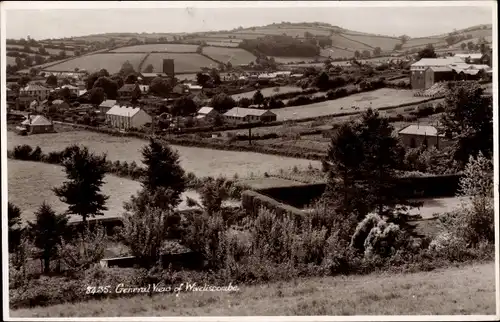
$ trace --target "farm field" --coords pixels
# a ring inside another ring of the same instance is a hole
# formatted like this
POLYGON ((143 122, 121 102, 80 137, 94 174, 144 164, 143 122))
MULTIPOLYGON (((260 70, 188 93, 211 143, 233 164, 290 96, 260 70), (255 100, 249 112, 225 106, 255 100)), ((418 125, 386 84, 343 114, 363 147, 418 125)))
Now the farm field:
POLYGON ((375 273, 363 276, 344 276, 313 278, 300 278, 294 281, 273 283, 251 286, 239 285, 239 291, 234 293, 222 292, 194 292, 182 293, 177 297, 172 294, 162 293, 151 297, 138 295, 133 298, 102 299, 85 302, 27 309, 9 310, 12 317, 85 317, 109 316, 109 312, 116 312, 116 316, 241 316, 260 315, 265 316, 298 315, 306 316, 321 315, 490 315, 496 314, 495 283, 495 262, 488 262, 440 269, 428 272, 408 273, 375 273))
MULTIPOLYGON (((452 45, 452 48, 459 49, 461 49, 461 45, 463 42, 466 46, 471 40, 474 44, 478 44, 480 39, 481 38, 477 37, 475 38, 467 39, 452 45)), ((484 38, 487 42, 491 43, 492 41, 492 37, 491 35, 489 36, 485 36, 484 38)), ((466 49, 467 51, 467 46, 466 49)))
POLYGON ((433 44, 434 45, 438 43, 442 43, 444 39, 440 38, 437 38, 425 37, 423 38, 412 38, 407 41, 402 47, 404 49, 414 47, 425 46, 429 44, 433 44))
MULTIPOLYGON (((291 92, 302 91, 302 88, 297 86, 280 86, 282 87, 273 87, 261 89, 261 93, 262 93, 264 97, 266 97, 278 94, 282 94, 291 92), (275 88, 279 88, 279 91, 274 91, 277 89, 275 88)), ((240 100, 242 98, 249 98, 249 99, 253 98, 253 96, 257 91, 258 90, 254 90, 254 91, 237 94, 231 95, 232 98, 236 100, 240 100)))
MULTIPOLYGON (((57 55, 62 49, 45 48, 45 49, 49 54, 50 55, 57 55)), ((8 44, 10 45, 6 45, 6 48, 19 48, 21 49, 25 47, 21 45, 13 45, 8 44)), ((65 51, 67 56, 74 56, 74 51, 70 50, 63 50, 65 51)), ((30 49, 34 51, 33 55, 39 54, 38 52, 39 48, 37 47, 30 47, 30 49)))
POLYGON ((163 59, 174 59, 174 68, 176 73, 195 73, 200 72, 202 67, 216 67, 217 63, 204 56, 194 53, 190 54, 174 53, 151 53, 143 64, 144 69, 150 64, 152 64, 155 71, 159 71, 163 70, 163 59))
POLYGON ((320 51, 320 55, 323 57, 329 57, 333 59, 342 58, 349 58, 354 57, 354 54, 355 50, 349 49, 343 49, 331 47, 332 48, 322 49, 320 51))
POLYGON ((227 48, 213 47, 209 46, 207 47, 203 47, 203 54, 204 54, 217 61, 224 63, 231 62, 232 65, 237 65, 248 64, 256 60, 256 57, 251 53, 243 49, 239 48, 227 48))
POLYGON ((208 41, 206 42, 208 46, 212 46, 227 47, 237 47, 239 46, 239 42, 233 42, 225 41, 227 42, 219 41, 208 41))
MULTIPOLYGON (((51 189, 62 184, 66 179, 63 167, 58 165, 54 165, 37 162, 14 160, 8 159, 8 192, 9 200, 22 209, 23 213, 23 220, 33 221, 35 218, 34 214, 40 205, 45 201, 51 205, 56 212, 61 213, 67 210, 67 205, 60 201, 51 189)), ((108 210, 102 212, 105 214, 96 218, 107 218, 121 216, 123 212, 123 203, 129 200, 130 196, 138 192, 141 188, 140 182, 122 178, 111 175, 106 175, 102 188, 102 192, 109 196, 107 203, 108 210)), ((188 209, 186 200, 188 196, 200 202, 200 196, 195 191, 187 191, 183 194, 181 203, 178 207, 179 210, 188 209)), ((79 221, 80 217, 72 214, 69 221, 79 221)))
MULTIPOLYGON (((171 145, 179 152, 181 165, 186 172, 193 172, 197 177, 212 176, 216 177, 221 175, 230 178, 236 174, 241 178, 256 176, 261 176, 266 172, 274 172, 280 169, 287 169, 295 167, 306 168, 309 164, 320 169, 320 162, 315 161, 248 152, 227 151, 193 147, 171 145)), ((33 147, 40 146, 43 152, 59 151, 72 144, 78 144, 86 146, 92 151, 98 153, 107 153, 109 159, 113 161, 117 160, 130 162, 135 161, 138 165, 142 165, 142 156, 140 150, 146 145, 147 141, 135 138, 119 137, 99 133, 84 131, 74 131, 70 132, 24 136, 20 136, 12 132, 8 132, 8 149, 12 149, 18 145, 27 144, 33 147)))
POLYGON ((372 51, 373 49, 371 47, 353 40, 348 37, 345 37, 342 35, 333 34, 335 35, 331 36, 332 40, 332 45, 338 48, 351 50, 353 52, 357 50, 361 51, 366 50, 372 51))
POLYGON ((123 47, 115 49, 110 52, 124 53, 129 52, 142 52, 146 53, 155 51, 162 52, 190 52, 195 53, 198 46, 197 45, 181 44, 147 44, 143 45, 140 45, 123 47))
POLYGON ((375 109, 383 107, 407 103, 416 103, 427 98, 417 97, 413 97, 413 91, 409 90, 399 90, 386 88, 373 91, 351 95, 343 98, 301 106, 286 107, 272 111, 277 114, 278 120, 306 118, 316 116, 332 115, 345 112, 354 111, 351 107, 355 106, 359 107, 359 111, 365 110, 371 107, 375 109))
POLYGON ((48 67, 44 68, 45 71, 52 71, 59 72, 66 71, 70 72, 75 70, 75 68, 84 69, 90 73, 98 71, 104 68, 111 74, 117 73, 121 68, 124 62, 129 61, 136 71, 145 54, 133 53, 127 53, 119 54, 115 53, 111 54, 101 53, 85 56, 77 57, 77 58, 48 67))
POLYGON ((368 36, 364 35, 344 35, 348 38, 353 40, 358 41, 369 46, 373 48, 379 47, 383 50, 390 50, 392 51, 395 45, 401 42, 400 40, 396 38, 386 37, 368 36))
POLYGON ((248 34, 271 35, 281 35, 285 34, 289 36, 294 37, 304 38, 305 31, 314 35, 321 36, 329 36, 331 31, 324 29, 320 29, 303 27, 297 28, 289 28, 291 27, 280 28, 277 26, 268 26, 270 27, 256 28, 254 30, 248 29, 234 32, 235 35, 241 34, 248 34))

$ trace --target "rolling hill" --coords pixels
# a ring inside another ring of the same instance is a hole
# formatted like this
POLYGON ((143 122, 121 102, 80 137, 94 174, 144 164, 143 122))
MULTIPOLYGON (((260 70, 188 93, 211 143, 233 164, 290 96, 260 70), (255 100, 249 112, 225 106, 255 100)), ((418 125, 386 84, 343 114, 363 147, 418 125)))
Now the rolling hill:
MULTIPOLYGON (((384 56, 392 53, 396 44, 402 44, 402 53, 408 51, 415 52, 429 44, 433 44, 437 51, 441 52, 449 50, 460 51, 460 43, 472 41, 476 43, 482 38, 491 43, 492 38, 492 25, 480 25, 453 31, 456 35, 468 37, 449 46, 445 39, 451 34, 431 35, 424 37, 410 38, 404 45, 399 38, 344 29, 340 27, 322 23, 281 23, 258 27, 240 28, 229 31, 197 33, 193 34, 143 33, 120 33, 98 34, 60 40, 62 44, 71 45, 84 41, 88 43, 114 41, 116 45, 113 49, 102 52, 95 52, 71 59, 39 66, 44 70, 51 71, 72 71, 76 68, 89 70, 97 70, 105 66, 111 72, 119 69, 122 63, 128 60, 137 68, 153 64, 155 70, 161 70, 161 58, 174 58, 176 73, 197 73, 204 67, 215 67, 221 62, 225 63, 229 61, 234 65, 247 64, 257 59, 254 54, 239 47, 241 42, 262 37, 286 35, 292 37, 300 42, 309 38, 323 39, 327 38, 331 39, 331 44, 321 48, 319 56, 313 55, 305 57, 281 56, 272 55, 277 63, 286 63, 302 61, 310 62, 321 60, 327 57, 334 59, 351 59, 356 51, 360 52, 367 51, 372 55, 375 48, 380 47, 384 56), (140 45, 127 46, 127 43, 134 39, 147 43, 140 45), (201 52, 197 51, 200 42, 205 44, 201 52), (175 40, 175 44, 166 42, 171 42, 175 40)), ((16 61, 9 57, 6 62, 13 65, 16 61)), ((74 53, 67 51, 68 56, 74 53)), ((52 39, 52 44, 58 41, 52 39)), ((9 44, 7 47, 16 47, 9 44)))

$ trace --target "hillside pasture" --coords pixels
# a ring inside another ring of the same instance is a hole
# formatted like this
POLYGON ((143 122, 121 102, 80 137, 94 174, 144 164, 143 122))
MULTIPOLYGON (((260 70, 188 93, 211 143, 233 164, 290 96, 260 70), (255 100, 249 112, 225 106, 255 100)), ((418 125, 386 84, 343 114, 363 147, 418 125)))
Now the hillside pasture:
POLYGON ((246 29, 242 31, 237 31, 233 33, 238 34, 250 34, 271 35, 281 35, 285 34, 289 36, 294 37, 305 38, 304 33, 308 32, 316 36, 330 36, 330 31, 325 29, 308 28, 306 27, 295 28, 274 26, 270 26, 268 27, 246 29))
POLYGON ((174 52, 172 53, 181 52, 190 52, 195 53, 199 45, 183 44, 146 44, 144 45, 140 45, 123 47, 112 50, 111 52, 121 53, 134 52, 141 52, 145 53, 154 52, 174 52))
POLYGON ((443 39, 437 38, 424 37, 420 38, 412 38, 407 41, 401 48, 406 49, 414 47, 424 47, 429 44, 431 44, 435 45, 443 42, 443 39))
MULTIPOLYGON (((49 55, 58 55, 62 50, 62 49, 45 48, 49 55)), ((17 48, 22 49, 25 47, 21 45, 6 44, 6 48, 17 48)), ((30 47, 30 49, 34 52, 31 54, 36 55, 40 55, 38 51, 39 49, 39 47, 30 47)), ((63 50, 65 51, 67 56, 74 56, 74 51, 70 50, 63 50)))
POLYGON ((203 48, 203 54, 204 54, 217 61, 224 63, 231 62, 232 65, 240 65, 244 64, 245 65, 256 60, 256 57, 251 53, 243 49, 239 48, 225 48, 208 46, 203 48))
POLYGON ((374 49, 366 45, 345 37, 341 35, 335 34, 331 36, 332 42, 332 46, 335 46, 336 48, 348 50, 353 51, 360 50, 358 51, 369 50, 370 52, 374 49))
MULTIPOLYGON (((125 62, 128 61, 131 63, 135 70, 137 70, 140 63, 146 54, 134 53, 120 53, 122 54, 114 53, 101 53, 85 56, 81 56, 71 60, 57 64, 56 65, 44 68, 45 71, 52 71, 56 72, 73 71, 77 68, 86 70, 91 73, 98 71, 101 69, 106 69, 111 74, 117 73, 125 62)), ((161 68, 157 69, 161 71, 161 68)))
POLYGON ((257 39, 257 38, 265 36, 264 34, 252 33, 245 32, 241 31, 242 32, 225 32, 217 33, 219 32, 214 33, 210 33, 206 34, 206 37, 211 38, 219 38, 236 40, 251 39, 257 39))
POLYGON ((388 37, 370 36, 364 35, 344 35, 348 38, 365 44, 373 48, 379 47, 383 50, 390 50, 392 51, 395 45, 401 42, 400 41, 400 40, 396 38, 388 37))
POLYGON ((320 54, 323 57, 329 57, 333 59, 344 58, 349 58, 354 57, 354 51, 352 50, 347 49, 343 49, 331 47, 332 48, 321 49, 320 54))
POLYGON ((337 99, 300 106, 287 107, 273 110, 277 115, 277 120, 290 120, 321 116, 332 115, 348 112, 361 111, 371 108, 376 109, 383 107, 391 106, 408 103, 417 103, 428 98, 417 97, 413 96, 413 91, 409 90, 400 90, 388 88, 384 88, 370 92, 360 93, 337 99), (352 109, 352 106, 359 107, 359 110, 352 109))
MULTIPOLYGON (((230 178, 236 174, 241 178, 256 176, 261 176, 266 172, 276 172, 280 169, 287 169, 295 167, 306 168, 309 164, 319 168, 321 162, 308 160, 249 152, 228 151, 203 148, 172 145, 173 148, 179 152, 181 166, 188 172, 193 172, 197 177, 212 176, 216 177, 221 175, 230 178)), ((9 150, 18 145, 27 144, 33 147, 40 146, 43 152, 60 151, 73 144, 78 144, 86 146, 92 151, 98 153, 107 153, 108 159, 112 161, 120 160, 130 162, 134 161, 142 167, 142 158, 141 149, 149 142, 137 138, 113 136, 100 133, 85 131, 67 131, 69 132, 22 136, 9 131, 7 137, 9 150)))
POLYGON ((219 41, 208 41, 206 42, 208 46, 229 47, 234 48, 239 46, 239 42, 233 42, 225 41, 227 42, 219 41))
MULTIPOLYGON (((461 45, 463 42, 466 46, 471 40, 474 44, 478 44, 480 40, 479 36, 475 38, 473 38, 464 40, 452 45, 452 48, 459 49, 461 49, 461 45)), ((491 44, 492 42, 492 37, 491 35, 489 36, 485 36, 484 38, 487 42, 491 44)), ((467 46, 466 49, 467 51, 467 46)))
POLYGON ((175 73, 194 73, 201 72, 201 68, 206 67, 208 68, 213 67, 213 68, 217 67, 217 62, 213 61, 206 57, 195 53, 190 54, 174 53, 151 53, 148 57, 143 64, 145 69, 149 64, 153 64, 154 71, 163 71, 163 59, 174 59, 174 67, 175 73))
MULTIPOLYGON (((295 86, 282 86, 280 87, 265 88, 261 90, 261 92, 265 98, 266 97, 278 94, 282 94, 291 92, 302 91, 302 88, 295 86), (280 89, 277 92, 276 89, 280 89)), ((254 91, 231 95, 231 97, 237 101, 241 99, 242 98, 247 98, 252 99, 253 95, 258 91, 256 90, 254 91)))

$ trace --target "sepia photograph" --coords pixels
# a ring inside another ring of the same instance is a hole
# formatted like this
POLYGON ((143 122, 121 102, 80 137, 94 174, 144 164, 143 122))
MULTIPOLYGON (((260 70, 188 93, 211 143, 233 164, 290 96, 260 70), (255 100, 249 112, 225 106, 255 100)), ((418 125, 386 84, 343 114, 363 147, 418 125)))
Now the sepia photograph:
POLYGON ((1 61, 2 279, 4 320, 133 321, 153 320, 236 321, 245 317, 263 321, 312 320, 499 320, 498 99, 498 26, 496 1, 164 1, 1 1, 1 61))

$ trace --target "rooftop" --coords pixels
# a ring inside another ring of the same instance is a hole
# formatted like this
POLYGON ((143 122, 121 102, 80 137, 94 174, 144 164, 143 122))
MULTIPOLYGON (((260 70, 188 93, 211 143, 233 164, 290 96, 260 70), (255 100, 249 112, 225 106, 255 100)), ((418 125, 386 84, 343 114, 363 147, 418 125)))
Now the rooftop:
POLYGON ((99 106, 100 107, 108 107, 110 108, 116 105, 116 100, 106 100, 102 102, 99 106))
POLYGON ((415 63, 412 64, 411 67, 442 66, 446 66, 450 64, 457 63, 463 63, 462 59, 458 57, 448 57, 444 58, 424 58, 415 63))
POLYGON ((140 111, 141 109, 137 107, 131 107, 115 105, 105 114, 108 115, 115 115, 119 116, 132 117, 140 111))
POLYGON ((447 66, 432 66, 428 68, 435 72, 449 72, 453 71, 453 69, 447 66))
MULTIPOLYGON (((397 133, 402 134, 418 135, 425 136, 437 136, 438 132, 437 128, 433 126, 425 125, 412 124, 401 130, 397 133)), ((439 135, 440 137, 445 136, 443 135, 439 135)))
POLYGON ((267 113, 275 114, 268 110, 255 109, 251 108, 247 108, 235 107, 223 114, 226 116, 235 117, 236 117, 255 116, 261 116, 267 113))
POLYGON ((39 84, 28 84, 27 86, 22 89, 22 91, 49 91, 49 89, 39 84))
POLYGON ((198 110, 198 114, 208 114, 213 110, 215 110, 211 107, 209 107, 205 106, 207 107, 203 107, 198 110))
POLYGON ((132 91, 136 88, 136 84, 125 84, 118 90, 121 91, 132 91))
POLYGON ((52 124, 48 119, 41 115, 29 115, 27 119, 20 124, 25 125, 32 125, 45 126, 52 125, 52 124), (31 123, 30 121, 31 119, 31 123))
POLYGON ((453 56, 458 57, 463 59, 468 58, 474 59, 478 59, 482 58, 483 54, 479 53, 469 53, 467 54, 456 54, 453 56))

